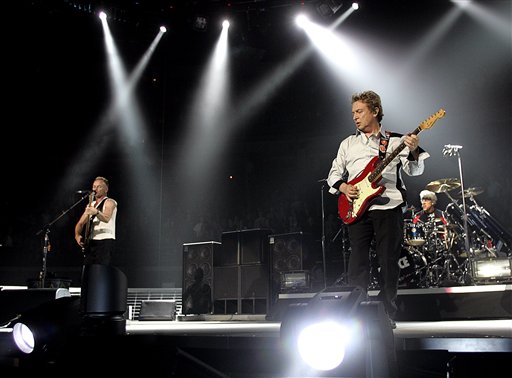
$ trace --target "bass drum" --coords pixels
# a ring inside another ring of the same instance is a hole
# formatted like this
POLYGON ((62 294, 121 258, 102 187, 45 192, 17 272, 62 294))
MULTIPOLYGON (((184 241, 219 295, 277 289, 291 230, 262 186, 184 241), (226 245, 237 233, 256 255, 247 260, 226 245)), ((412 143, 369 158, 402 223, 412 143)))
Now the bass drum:
POLYGON ((421 252, 412 247, 407 246, 402 249, 398 264, 400 268, 399 287, 406 288, 415 288, 424 287, 427 275, 428 264, 426 259, 421 252))

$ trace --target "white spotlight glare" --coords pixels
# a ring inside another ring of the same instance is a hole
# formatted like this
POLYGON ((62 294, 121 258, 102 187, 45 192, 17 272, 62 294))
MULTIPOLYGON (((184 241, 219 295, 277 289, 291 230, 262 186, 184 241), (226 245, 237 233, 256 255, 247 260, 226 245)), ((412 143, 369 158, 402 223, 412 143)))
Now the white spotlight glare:
POLYGON ((225 29, 229 28, 230 24, 231 23, 227 20, 224 20, 222 23, 222 27, 225 29))
POLYGON ((160 29, 161 32, 164 33, 167 31, 166 27, 165 26, 161 26, 160 29))
POLYGON ((103 21, 105 21, 107 18, 107 16, 105 12, 101 11, 100 10, 98 17, 103 21))
POLYGON ((15 343, 18 347, 23 353, 29 354, 33 352, 35 347, 35 340, 34 335, 31 329, 26 325, 22 323, 16 323, 13 327, 12 335, 15 343))
POLYGON ((353 2, 352 5, 352 7, 354 10, 358 10, 359 8, 359 4, 357 2, 353 2))
POLYGON ((334 369, 342 363, 345 356, 345 350, 350 338, 350 332, 346 327, 339 323, 332 321, 327 321, 310 325, 301 331, 297 340, 299 353, 303 360, 310 366, 315 369, 325 371, 334 369))
POLYGON ((309 19, 305 16, 306 15, 300 14, 295 19, 297 26, 304 29, 305 25, 309 22, 309 19))

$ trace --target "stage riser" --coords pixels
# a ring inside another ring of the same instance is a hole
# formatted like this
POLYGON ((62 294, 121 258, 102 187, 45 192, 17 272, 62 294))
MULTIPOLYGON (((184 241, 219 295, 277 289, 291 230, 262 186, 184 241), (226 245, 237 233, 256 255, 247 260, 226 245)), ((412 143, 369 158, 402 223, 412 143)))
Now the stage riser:
MULTIPOLYGON (((399 309, 396 320, 401 321, 431 321, 454 320, 474 320, 497 319, 512 319, 512 292, 511 285, 507 285, 505 290, 475 292, 459 293, 423 293, 420 288, 417 295, 409 293, 398 295, 397 302, 399 309)), ((445 288, 447 292, 451 288, 445 288)))

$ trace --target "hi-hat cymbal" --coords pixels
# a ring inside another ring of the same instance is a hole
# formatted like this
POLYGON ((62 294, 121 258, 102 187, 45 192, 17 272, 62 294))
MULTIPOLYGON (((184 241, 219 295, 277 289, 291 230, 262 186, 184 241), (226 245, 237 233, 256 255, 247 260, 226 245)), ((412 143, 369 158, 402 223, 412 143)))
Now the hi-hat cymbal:
POLYGON ((443 178, 445 179, 441 179, 430 182, 426 187, 426 189, 436 193, 446 192, 457 188, 461 186, 461 185, 460 181, 456 178, 443 178))
MULTIPOLYGON (((464 190, 464 197, 466 198, 478 195, 484 192, 484 191, 482 188, 478 187, 473 187, 471 188, 466 189, 468 190, 464 190)), ((457 198, 462 198, 462 191, 461 191, 457 193, 457 198)))

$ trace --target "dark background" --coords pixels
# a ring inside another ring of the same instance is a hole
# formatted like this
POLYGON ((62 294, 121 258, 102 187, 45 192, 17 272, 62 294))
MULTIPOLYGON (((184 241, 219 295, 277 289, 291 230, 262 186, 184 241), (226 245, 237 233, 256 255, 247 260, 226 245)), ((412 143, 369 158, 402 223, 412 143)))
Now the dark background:
MULTIPOLYGON (((460 178, 458 159, 441 155, 444 144, 462 145, 461 158, 465 188, 476 187, 484 190, 474 199, 508 230, 512 229, 511 151, 512 133, 512 72, 511 1, 475 1, 480 10, 477 14, 464 11, 450 21, 448 15, 456 5, 449 1, 367 1, 335 30, 356 43, 364 64, 358 71, 335 74, 315 50, 283 84, 268 92, 250 115, 230 124, 229 137, 214 162, 203 144, 184 144, 190 100, 220 30, 212 21, 221 14, 232 15, 229 42, 232 107, 226 121, 233 120, 248 93, 263 82, 293 54, 309 43, 303 32, 292 23, 292 16, 299 10, 309 11, 318 23, 329 24, 335 19, 320 16, 316 10, 317 1, 230 1, 184 1, 180 2, 158 1, 22 1, 6 6, 2 25, 4 122, 2 129, 2 149, 0 283, 21 284, 38 274, 42 263, 42 229, 49 226, 52 249, 47 258, 48 271, 78 281, 82 255, 73 238, 73 228, 86 203, 71 208, 81 197, 76 190, 89 189, 95 176, 102 175, 111 179, 110 196, 118 200, 118 254, 114 262, 127 273, 131 287, 181 286, 182 243, 220 239, 220 232, 253 227, 258 211, 275 214, 271 226, 275 233, 306 231, 321 239, 323 185, 317 181, 326 177, 341 139, 352 132, 350 94, 371 88, 381 94, 384 110, 383 128, 406 134, 441 107, 447 115, 420 136, 422 147, 432 154, 421 177, 405 177, 410 204, 420 208, 419 193, 429 182, 443 178, 460 178), (108 22, 120 56, 129 73, 153 40, 162 21, 168 28, 134 90, 142 113, 141 133, 126 138, 116 123, 104 120, 111 98, 102 28, 95 14, 102 4, 116 16, 108 22), (205 32, 193 30, 191 23, 196 13, 211 17, 205 32), (202 217, 214 225, 209 233, 198 235, 192 230, 202 217), (183 170, 182 160, 194 159, 201 170, 183 170)), ((324 210, 329 218, 328 239, 342 226, 336 217, 336 198, 324 193, 324 210)), ((439 207, 445 209, 450 202, 445 193, 439 193, 439 207)))

